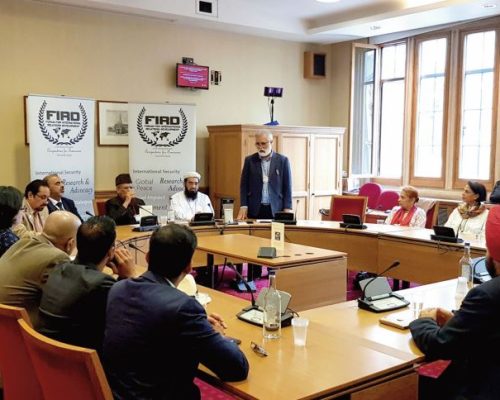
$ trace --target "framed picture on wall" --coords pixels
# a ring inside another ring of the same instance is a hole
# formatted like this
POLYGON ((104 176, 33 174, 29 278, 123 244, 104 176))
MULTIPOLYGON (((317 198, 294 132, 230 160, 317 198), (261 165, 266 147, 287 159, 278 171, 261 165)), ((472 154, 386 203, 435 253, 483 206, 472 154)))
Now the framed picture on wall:
POLYGON ((98 146, 128 146, 129 141, 128 128, 128 102, 110 101, 97 101, 98 113, 97 111, 98 123, 98 146))

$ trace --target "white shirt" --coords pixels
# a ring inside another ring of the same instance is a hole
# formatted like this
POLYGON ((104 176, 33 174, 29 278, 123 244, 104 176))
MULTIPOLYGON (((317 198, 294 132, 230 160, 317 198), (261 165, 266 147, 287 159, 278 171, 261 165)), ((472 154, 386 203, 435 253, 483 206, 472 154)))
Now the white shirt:
POLYGON ((209 197, 203 193, 198 192, 196 200, 189 199, 185 196, 184 191, 176 193, 172 197, 171 206, 175 213, 175 220, 182 220, 191 221, 194 215, 198 213, 214 213, 214 211, 209 197))
MULTIPOLYGON (((426 220, 426 212, 421 208, 416 206, 416 210, 413 215, 410 222, 409 226, 412 227, 420 227, 425 228, 426 220)), ((385 224, 391 224, 392 218, 393 218, 395 213, 402 207, 399 206, 395 206, 391 211, 389 215, 385 221, 385 224)))
POLYGON ((445 225, 454 229, 455 233, 457 233, 457 229, 459 229, 460 233, 479 235, 483 232, 488 214, 488 210, 483 211, 483 212, 475 217, 470 218, 466 219, 462 218, 457 208, 455 208, 449 217, 445 225))

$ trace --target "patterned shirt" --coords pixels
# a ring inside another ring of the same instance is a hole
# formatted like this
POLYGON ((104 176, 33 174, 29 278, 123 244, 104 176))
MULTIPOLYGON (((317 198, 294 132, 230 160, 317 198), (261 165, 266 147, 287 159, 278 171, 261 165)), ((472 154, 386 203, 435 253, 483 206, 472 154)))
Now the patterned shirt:
POLYGON ((15 235, 9 227, 8 229, 0 230, 0 256, 1 256, 15 243, 19 240, 18 236, 15 235))

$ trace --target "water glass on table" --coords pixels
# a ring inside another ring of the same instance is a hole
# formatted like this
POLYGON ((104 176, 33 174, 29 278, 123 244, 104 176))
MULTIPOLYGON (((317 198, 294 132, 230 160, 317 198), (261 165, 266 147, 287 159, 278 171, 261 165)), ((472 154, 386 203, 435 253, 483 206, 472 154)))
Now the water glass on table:
POLYGON ((294 346, 305 346, 307 337, 307 329, 309 324, 309 320, 305 318, 300 317, 296 317, 292 319, 292 324, 294 340, 294 346))

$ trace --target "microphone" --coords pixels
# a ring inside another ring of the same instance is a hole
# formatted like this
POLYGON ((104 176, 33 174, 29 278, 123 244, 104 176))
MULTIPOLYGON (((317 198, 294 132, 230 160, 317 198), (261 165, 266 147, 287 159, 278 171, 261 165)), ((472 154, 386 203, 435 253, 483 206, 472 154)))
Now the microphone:
POLYGON ((369 285, 375 280, 390 270, 400 265, 399 260, 395 260, 391 265, 379 274, 377 274, 367 282, 362 291, 362 297, 357 299, 358 307, 365 310, 376 313, 395 310, 408 306, 409 302, 401 295, 393 292, 388 284, 387 280, 376 290, 382 292, 370 297, 366 297, 366 291, 369 285))
POLYGON ((243 308, 243 311, 249 311, 253 309, 257 309, 259 308, 256 304, 255 298, 252 289, 246 280, 239 272, 234 266, 232 263, 227 263, 226 265, 234 271, 237 276, 244 285, 247 290, 250 294, 251 298, 251 306, 243 308))
POLYGON ((88 211, 85 211, 85 214, 91 216, 89 217, 94 217, 96 216, 88 211))
POLYGON ((141 205, 137 204, 137 207, 148 213, 153 216, 158 216, 146 208, 141 205))
POLYGON ((395 260, 391 265, 379 274, 377 274, 373 277, 370 280, 364 287, 362 293, 362 300, 365 300, 366 298, 366 290, 369 285, 376 279, 381 276, 382 276, 387 272, 392 269, 400 265, 400 261, 399 260, 395 260))
POLYGON ((146 254, 146 252, 135 245, 131 243, 128 244, 129 247, 142 253, 142 254, 146 254))

